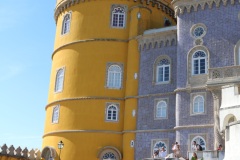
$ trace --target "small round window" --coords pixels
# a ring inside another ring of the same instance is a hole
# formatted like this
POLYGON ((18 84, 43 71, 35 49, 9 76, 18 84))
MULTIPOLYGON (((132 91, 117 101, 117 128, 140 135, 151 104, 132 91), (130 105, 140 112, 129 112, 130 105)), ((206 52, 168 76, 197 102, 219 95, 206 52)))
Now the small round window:
POLYGON ((191 29, 191 35, 195 38, 201 38, 205 36, 207 28, 206 27, 204 24, 198 24, 194 25, 191 29))

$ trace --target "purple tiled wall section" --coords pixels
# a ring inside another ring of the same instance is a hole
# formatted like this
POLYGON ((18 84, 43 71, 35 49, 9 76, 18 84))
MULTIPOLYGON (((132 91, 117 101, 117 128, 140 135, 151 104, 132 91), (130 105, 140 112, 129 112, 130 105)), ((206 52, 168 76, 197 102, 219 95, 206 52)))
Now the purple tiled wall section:
POLYGON ((139 88, 139 95, 144 95, 149 94, 160 93, 173 92, 176 87, 176 71, 177 59, 177 55, 176 50, 177 52, 177 46, 175 45, 171 46, 159 48, 157 48, 146 50, 145 49, 142 53, 141 51, 140 67, 140 71, 139 88), (153 68, 155 60, 162 55, 166 55, 170 57, 171 61, 171 80, 170 84, 166 84, 156 85, 152 84, 153 80, 153 68))
MULTIPOLYGON (((151 153, 151 145, 152 139, 168 139, 169 141, 169 146, 175 142, 175 132, 154 132, 150 133, 144 132, 146 133, 137 133, 136 138, 137 139, 135 147, 135 160, 142 160, 144 158, 148 158, 152 156, 151 153)), ((170 150, 171 150, 171 147, 167 149, 170 150)), ((167 152, 170 153, 171 153, 171 151, 167 152)))
POLYGON ((229 3, 227 7, 222 6, 217 9, 214 4, 212 9, 208 9, 208 7, 204 10, 199 9, 197 12, 195 12, 180 14, 178 18, 178 40, 177 55, 178 55, 177 59, 178 63, 177 86, 178 88, 182 88, 186 87, 187 63, 187 57, 188 53, 194 46, 194 38, 191 37, 190 32, 191 27, 195 24, 201 23, 205 24, 207 28, 207 32, 203 39, 203 45, 209 49, 210 55, 210 68, 213 68, 234 65, 234 47, 240 38, 240 23, 238 16, 240 9, 239 2, 235 5, 230 5, 229 3))

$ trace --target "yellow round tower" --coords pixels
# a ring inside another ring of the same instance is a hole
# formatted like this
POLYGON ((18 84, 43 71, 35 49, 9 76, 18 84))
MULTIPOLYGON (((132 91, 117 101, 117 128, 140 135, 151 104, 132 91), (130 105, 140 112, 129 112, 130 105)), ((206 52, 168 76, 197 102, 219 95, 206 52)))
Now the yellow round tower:
POLYGON ((147 29, 163 27, 166 19, 170 20, 174 25, 173 12, 168 6, 171 1, 127 0, 57 0, 55 11, 56 29, 56 33, 54 49, 52 56, 52 69, 51 71, 48 103, 45 108, 46 114, 45 126, 43 138, 43 146, 42 157, 47 160, 57 159, 66 160, 102 160, 106 159, 117 160, 134 160, 134 148, 137 118, 138 82, 139 58, 138 45, 135 37, 141 34, 147 29), (58 144, 61 140, 64 144, 64 148, 59 149, 58 144))

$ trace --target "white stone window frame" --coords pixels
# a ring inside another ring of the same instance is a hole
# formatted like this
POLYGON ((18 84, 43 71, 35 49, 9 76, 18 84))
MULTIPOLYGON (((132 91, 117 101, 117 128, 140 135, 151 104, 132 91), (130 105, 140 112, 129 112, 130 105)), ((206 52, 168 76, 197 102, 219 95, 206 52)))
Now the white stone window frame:
POLYGON ((155 151, 154 146, 157 144, 155 143, 162 142, 166 145, 166 150, 168 155, 171 151, 170 152, 169 139, 152 139, 151 142, 151 148, 150 155, 152 156, 154 153, 154 149, 155 151))
POLYGON ((207 33, 207 29, 206 25, 202 23, 197 23, 199 24, 195 24, 191 27, 190 31, 190 35, 195 39, 199 39, 203 38, 206 34, 207 33), (195 30, 198 28, 202 28, 203 30, 203 31, 202 35, 199 36, 195 35, 195 30))
POLYGON ((65 72, 65 65, 64 67, 58 68, 56 71, 55 82, 54 89, 54 93, 61 93, 63 90, 64 86, 65 72), (58 89, 57 86, 59 82, 58 78, 58 74, 61 69, 63 72, 62 84, 61 89, 58 89))
POLYGON ((63 17, 62 22, 61 35, 65 35, 70 33, 71 23, 72 15, 72 11, 70 11, 68 12, 61 17, 63 17), (66 16, 68 16, 69 14, 69 22, 68 29, 65 33, 64 31, 66 26, 65 25, 65 20, 66 16))
POLYGON ((126 28, 127 14, 128 9, 127 5, 116 4, 113 4, 111 5, 110 16, 111 14, 110 19, 110 28, 123 29, 124 29, 126 28), (125 15, 124 13, 123 27, 119 26, 121 27, 117 26, 113 26, 113 16, 114 18, 113 14, 115 14, 113 12, 115 8, 117 8, 118 7, 122 7, 120 8, 124 9, 125 15))
POLYGON ((106 103, 105 112, 105 122, 119 122, 120 107, 120 104, 118 103, 108 102, 106 103), (116 107, 117 111, 116 109, 116 119, 115 120, 111 119, 108 119, 108 109, 111 105, 112 106, 116 107))
POLYGON ((114 89, 119 90, 123 88, 123 81, 124 67, 122 63, 117 63, 109 62, 108 64, 107 62, 106 69, 106 77, 105 88, 112 89, 114 89), (120 83, 120 87, 115 87, 109 86, 109 68, 114 65, 115 65, 116 65, 120 67, 121 68, 120 83))
POLYGON ((207 98, 206 100, 207 96, 206 98, 206 92, 197 92, 195 93, 191 93, 190 98, 190 114, 191 116, 202 115, 206 115, 207 113, 206 108, 206 104, 207 98), (203 98, 204 102, 204 109, 203 107, 204 111, 205 112, 198 113, 194 113, 194 101, 198 96, 199 98, 199 96, 203 98))
POLYGON ((189 134, 188 137, 189 144, 188 145, 188 150, 191 151, 192 151, 192 147, 193 141, 197 138, 202 138, 204 140, 205 144, 205 150, 208 150, 208 134, 206 133, 196 133, 192 134, 189 134))
POLYGON ((209 51, 205 46, 201 45, 198 45, 194 47, 188 52, 187 62, 188 68, 187 66, 187 71, 188 75, 187 84, 191 87, 196 87, 205 86, 207 81, 208 75, 208 70, 210 67, 209 63, 210 61, 210 55, 209 51), (192 70, 193 62, 192 58, 194 53, 198 51, 199 50, 204 51, 206 55, 206 73, 204 74, 199 74, 193 75, 192 72, 193 72, 192 70))
POLYGON ((169 100, 168 98, 158 98, 154 100, 154 114, 153 112, 154 116, 154 120, 157 120, 168 119, 168 114, 169 100), (158 105, 160 102, 164 102, 166 105, 166 117, 157 117, 157 109, 158 105))
POLYGON ((207 74, 208 72, 207 58, 207 54, 202 50, 197 50, 199 51, 194 52, 192 56, 192 73, 193 77, 195 75, 207 74), (205 55, 205 57, 200 57, 194 58, 193 56, 198 52, 203 52, 205 55), (205 73, 200 73, 201 69, 201 60, 204 60, 205 66, 204 67, 205 73), (195 68, 194 70, 195 65, 194 67, 194 61, 198 61, 198 73, 195 73, 195 68))
POLYGON ((52 110, 52 124, 58 124, 59 123, 60 109, 60 105, 55 105, 52 110))
POLYGON ((167 84, 171 83, 171 78, 172 66, 172 62, 170 57, 166 55, 160 55, 162 56, 158 56, 154 62, 153 67, 153 80, 152 84, 154 85, 158 85, 167 84), (167 59, 168 60, 170 64, 169 65, 169 80, 167 81, 158 82, 157 80, 158 74, 158 70, 159 68, 158 63, 162 60, 164 59, 167 59))
POLYGON ((235 56, 234 62, 235 60, 235 65, 240 65, 240 39, 236 44, 234 48, 234 56, 235 54, 234 58, 235 56))

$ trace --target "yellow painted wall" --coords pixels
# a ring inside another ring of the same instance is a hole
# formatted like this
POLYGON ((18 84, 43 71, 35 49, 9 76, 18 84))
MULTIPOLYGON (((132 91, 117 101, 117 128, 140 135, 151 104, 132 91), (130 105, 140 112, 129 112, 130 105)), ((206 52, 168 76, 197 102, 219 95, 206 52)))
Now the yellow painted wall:
MULTIPOLYGON (((130 146, 130 142, 135 139, 137 112, 137 104, 139 69, 139 55, 136 37, 148 29, 163 27, 164 17, 169 17, 164 13, 155 7, 130 0, 97 0, 92 1, 81 2, 63 10, 61 14, 57 17, 56 28, 56 35, 55 39, 54 52, 52 56, 52 66, 49 89, 48 104, 46 107, 46 113, 45 126, 43 140, 43 147, 50 146, 54 147, 58 154, 57 144, 61 139, 65 144, 61 154, 61 160, 74 160, 78 159, 85 160, 98 160, 97 156, 100 150, 106 146, 111 146, 116 148, 121 154, 124 160, 134 160, 134 148, 130 146), (118 63, 123 65, 122 89, 110 89, 106 87, 107 63, 118 63), (113 28, 110 26, 111 16, 111 8, 112 4, 119 4, 126 5, 128 9, 125 29, 113 28), (119 103, 119 118, 117 122, 109 122, 105 120, 106 103, 119 103), (55 82, 57 70, 63 67, 65 69, 63 91, 58 93, 54 93, 55 82), (71 19, 70 32, 61 36, 62 25, 62 21, 65 14, 71 12, 71 19), (52 114, 54 105, 60 105, 59 123, 52 125, 52 114), (141 14, 141 19, 136 18, 139 11, 141 14), (138 73, 138 79, 134 78, 134 73, 138 73), (132 114, 134 109, 136 113, 135 117, 132 114)), ((67 0, 57 0, 58 5, 67 0)))

